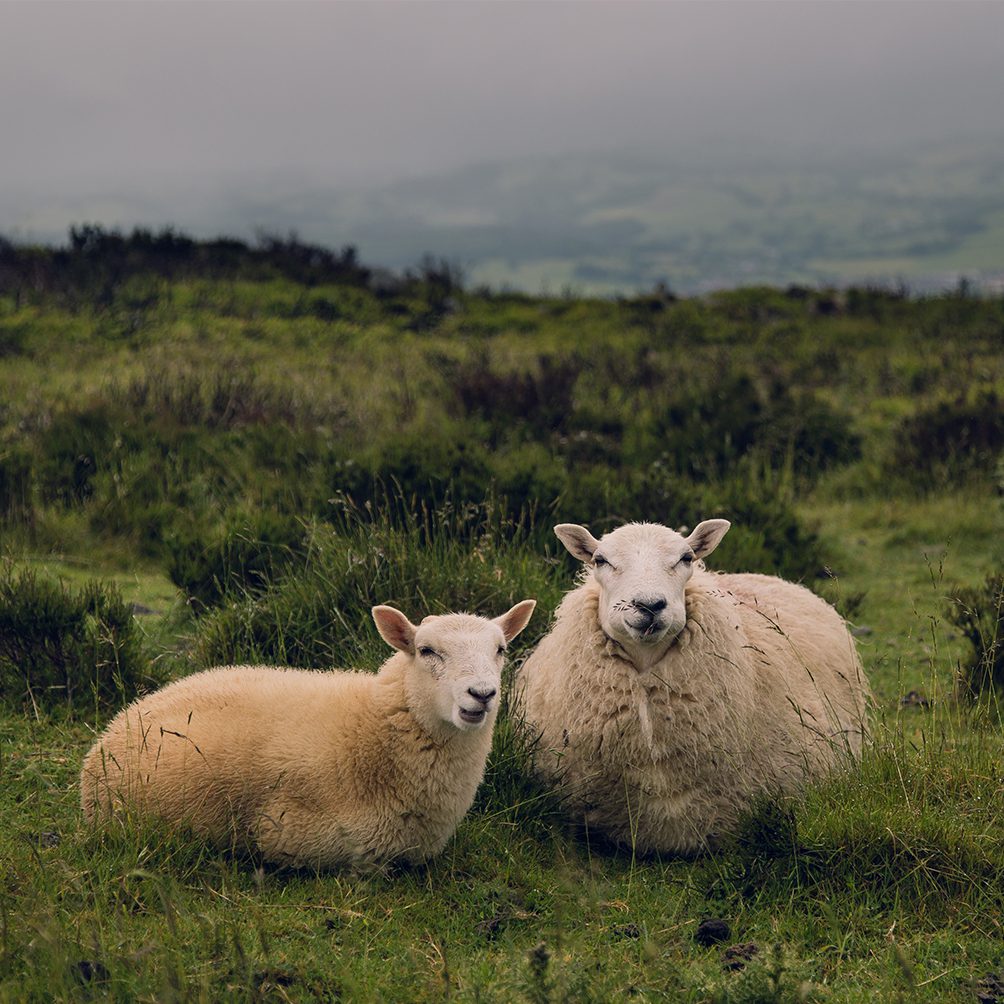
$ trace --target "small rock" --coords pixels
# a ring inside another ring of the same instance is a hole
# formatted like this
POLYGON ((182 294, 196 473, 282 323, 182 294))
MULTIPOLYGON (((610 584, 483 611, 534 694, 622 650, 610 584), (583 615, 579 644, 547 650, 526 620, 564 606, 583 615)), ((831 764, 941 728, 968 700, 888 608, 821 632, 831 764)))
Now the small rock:
POLYGON ((1004 1000, 1004 978, 995 974, 989 974, 977 981, 975 989, 977 1001, 981 1004, 1002 1004, 1004 1000))
POLYGON ((724 950, 722 960, 723 969, 730 971, 741 971, 753 957, 759 953, 759 949, 756 943, 750 942, 730 946, 724 950))
POLYGON ((901 698, 899 703, 901 707, 917 707, 922 708, 931 706, 931 701, 927 697, 917 690, 911 690, 901 698))
POLYGON ((872 634, 874 629, 869 626, 865 625, 858 625, 850 628, 850 633, 855 637, 864 637, 872 634))
POLYGON ((612 929, 613 936, 620 939, 638 939, 641 935, 641 931, 637 924, 629 923, 624 925, 620 925, 612 929))
POLYGON ((35 833, 27 833, 22 836, 27 842, 40 849, 50 848, 58 846, 61 842, 61 838, 59 833, 55 831, 44 831, 35 833))
POLYGON ((296 982, 296 974, 292 970, 275 967, 271 967, 254 972, 253 978, 260 991, 267 985, 278 987, 292 987, 296 982))
POLYGON ((696 942, 705 948, 728 940, 731 934, 730 925, 722 919, 706 919, 699 924, 694 935, 696 942))
POLYGON ((475 931, 489 939, 495 938, 510 916, 505 911, 493 913, 493 915, 479 922, 475 926, 475 931))
POLYGON ((105 965, 99 961, 93 961, 84 959, 79 961, 72 966, 72 969, 76 978, 80 983, 105 982, 111 977, 105 965))

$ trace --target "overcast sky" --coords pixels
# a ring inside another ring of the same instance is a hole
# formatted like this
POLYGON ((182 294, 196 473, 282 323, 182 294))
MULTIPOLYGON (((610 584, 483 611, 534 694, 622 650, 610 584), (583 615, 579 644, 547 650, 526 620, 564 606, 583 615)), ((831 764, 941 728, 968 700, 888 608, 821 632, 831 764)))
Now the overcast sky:
POLYGON ((940 142, 975 133, 1004 135, 1004 2, 693 3, 565 2, 378 0, 321 3, 273 2, 0 2, 0 232, 31 227, 47 204, 69 208, 83 194, 238 187, 275 175, 321 180, 334 186, 433 172, 475 162, 573 151, 699 148, 725 142, 763 144, 775 150, 822 149, 835 152, 915 141, 940 142))

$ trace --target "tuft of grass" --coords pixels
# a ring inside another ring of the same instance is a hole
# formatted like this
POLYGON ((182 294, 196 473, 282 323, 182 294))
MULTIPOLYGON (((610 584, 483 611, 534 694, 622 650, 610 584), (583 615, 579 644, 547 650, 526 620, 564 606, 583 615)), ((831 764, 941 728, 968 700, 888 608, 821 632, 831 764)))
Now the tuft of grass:
POLYGON ((42 576, 29 569, 17 571, 9 563, 0 570, 0 695, 9 707, 30 709, 34 714, 61 708, 71 713, 115 706, 160 682, 144 651, 131 609, 114 587, 92 580, 77 592, 59 581, 42 576))
POLYGON ((268 588, 257 594, 240 594, 199 622, 192 650, 195 662, 202 666, 252 661, 317 668, 378 665, 386 656, 386 648, 373 629, 370 611, 377 602, 395 605, 412 618, 461 610, 495 617, 523 598, 536 598, 541 606, 513 649, 515 657, 543 634, 548 618, 563 591, 562 564, 539 559, 524 543, 532 528, 528 522, 515 522, 489 505, 445 505, 432 509, 420 504, 417 512, 394 503, 378 512, 368 506, 360 508, 344 500, 335 525, 316 525, 308 536, 303 563, 291 574, 280 574, 268 588))
POLYGON ((1004 573, 999 572, 988 576, 981 586, 957 589, 952 596, 948 612, 949 619, 959 628, 972 648, 972 654, 960 669, 959 688, 966 697, 975 698, 985 695, 992 701, 1004 690, 1004 573))

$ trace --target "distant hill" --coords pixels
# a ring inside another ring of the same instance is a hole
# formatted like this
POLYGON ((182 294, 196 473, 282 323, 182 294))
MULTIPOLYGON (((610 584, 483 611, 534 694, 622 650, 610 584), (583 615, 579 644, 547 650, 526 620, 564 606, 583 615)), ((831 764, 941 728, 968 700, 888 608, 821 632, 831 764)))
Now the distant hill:
POLYGON ((677 292, 692 293, 751 284, 902 285, 921 292, 953 288, 962 277, 987 290, 1004 289, 1004 142, 985 141, 873 154, 849 153, 843 158, 690 150, 670 155, 586 154, 470 166, 450 173, 355 189, 293 176, 239 179, 224 192, 165 186, 160 194, 120 191, 17 216, 0 193, 0 233, 12 233, 5 216, 22 221, 13 234, 53 239, 70 223, 90 220, 117 227, 174 225, 198 236, 295 232, 305 241, 333 247, 356 246, 364 260, 394 269, 411 267, 427 253, 461 267, 470 285, 485 284, 530 292, 629 293, 664 283, 677 292))
POLYGON ((1004 282, 1004 144, 846 162, 784 165, 760 160, 740 167, 611 157, 484 165, 445 176, 402 183, 356 199, 336 201, 333 211, 348 239, 371 259, 399 267, 428 250, 463 263, 472 281, 556 292, 566 286, 582 291, 605 292, 649 288, 661 280, 686 293, 751 284, 903 282, 915 289, 942 289, 955 284, 961 276, 989 284, 1004 282))

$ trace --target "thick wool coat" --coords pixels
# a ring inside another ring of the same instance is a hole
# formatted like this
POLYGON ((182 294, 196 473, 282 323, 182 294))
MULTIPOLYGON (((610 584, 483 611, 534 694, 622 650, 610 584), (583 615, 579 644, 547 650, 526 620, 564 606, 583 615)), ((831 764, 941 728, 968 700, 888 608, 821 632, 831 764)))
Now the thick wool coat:
POLYGON ((184 678, 131 704, 116 716, 88 753, 81 773, 82 807, 88 820, 124 810, 147 814, 187 827, 221 844, 256 847, 266 860, 286 866, 328 868, 373 868, 393 861, 422 862, 440 852, 472 804, 490 748, 495 708, 482 728, 465 732, 446 725, 434 735, 420 725, 412 711, 425 700, 423 675, 408 654, 397 653, 376 674, 308 671, 244 666, 213 669, 184 678))
POLYGON ((599 586, 588 571, 582 584, 563 598, 552 629, 520 669, 518 687, 527 721, 540 735, 536 768, 564 792, 571 813, 593 831, 642 852, 697 853, 713 844, 757 793, 793 794, 807 781, 860 754, 865 727, 867 688, 851 634, 835 610, 804 587, 764 575, 711 573, 697 568, 685 591, 687 623, 661 660, 645 672, 638 671, 617 643, 605 636, 598 619, 599 586))

